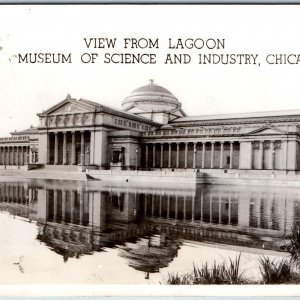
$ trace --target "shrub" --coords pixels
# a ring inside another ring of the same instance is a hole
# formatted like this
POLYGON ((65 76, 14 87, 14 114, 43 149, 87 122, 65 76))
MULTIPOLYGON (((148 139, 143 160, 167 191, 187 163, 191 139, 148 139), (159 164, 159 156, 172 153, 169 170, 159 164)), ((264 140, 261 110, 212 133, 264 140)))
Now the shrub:
POLYGON ((243 278, 239 270, 241 253, 239 256, 234 260, 230 259, 230 263, 228 267, 225 262, 218 264, 214 261, 213 265, 210 269, 207 264, 202 265, 202 267, 197 267, 193 264, 193 272, 181 276, 177 274, 169 274, 165 284, 241 284, 247 282, 243 278))
POLYGON ((278 260, 274 259, 272 260, 268 257, 263 256, 259 258, 260 266, 260 271, 262 276, 263 284, 272 284, 289 283, 294 281, 293 267, 293 263, 291 260, 285 259, 278 260))
POLYGON ((291 254, 291 258, 299 267, 300 263, 300 231, 299 224, 294 224, 293 228, 291 230, 292 232, 290 236, 290 243, 285 247, 287 251, 291 254))

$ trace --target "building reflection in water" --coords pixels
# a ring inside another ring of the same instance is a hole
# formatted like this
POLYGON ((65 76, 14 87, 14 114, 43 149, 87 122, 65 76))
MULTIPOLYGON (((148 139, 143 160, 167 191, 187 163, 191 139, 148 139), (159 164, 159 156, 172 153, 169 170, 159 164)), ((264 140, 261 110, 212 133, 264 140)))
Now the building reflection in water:
POLYGON ((127 260, 130 266, 145 273, 148 279, 150 273, 156 272, 165 267, 176 257, 183 242, 214 242, 242 246, 278 250, 287 242, 285 238, 289 233, 294 222, 298 222, 300 217, 300 200, 297 189, 279 189, 273 188, 269 190, 259 187, 247 188, 240 186, 198 186, 194 191, 136 190, 104 188, 100 190, 87 184, 79 187, 74 186, 48 185, 29 181, 27 182, 0 182, 0 210, 36 221, 39 229, 37 238, 63 257, 66 262, 69 257, 79 257, 101 251, 107 251, 107 248, 115 247, 119 248, 119 255, 127 260))

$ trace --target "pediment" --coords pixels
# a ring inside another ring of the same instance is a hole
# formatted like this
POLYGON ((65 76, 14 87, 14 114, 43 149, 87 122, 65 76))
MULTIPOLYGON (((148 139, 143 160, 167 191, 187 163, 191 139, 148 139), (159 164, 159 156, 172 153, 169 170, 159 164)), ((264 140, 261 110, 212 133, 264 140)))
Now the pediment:
POLYGON ((246 135, 271 135, 286 134, 286 131, 284 131, 276 127, 270 126, 264 126, 264 127, 257 129, 253 131, 246 133, 246 135))
POLYGON ((55 110, 52 111, 51 114, 57 114, 74 113, 80 113, 87 112, 87 110, 79 106, 72 103, 67 103, 63 105, 55 110))
POLYGON ((73 99, 66 99, 51 107, 40 115, 48 116, 51 115, 60 115, 64 114, 81 113, 85 113, 92 112, 95 110, 92 106, 77 100, 73 99))

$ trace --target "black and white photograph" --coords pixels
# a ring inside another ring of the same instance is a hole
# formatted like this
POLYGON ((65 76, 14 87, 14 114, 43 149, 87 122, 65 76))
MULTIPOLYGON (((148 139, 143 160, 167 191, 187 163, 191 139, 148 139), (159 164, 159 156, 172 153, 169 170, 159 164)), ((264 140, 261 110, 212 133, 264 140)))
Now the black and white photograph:
POLYGON ((51 295, 87 296, 94 295, 171 295, 175 296, 206 295, 248 295, 299 296, 300 263, 300 6, 293 5, 34 5, 0 5, 0 292, 0 296, 51 295))

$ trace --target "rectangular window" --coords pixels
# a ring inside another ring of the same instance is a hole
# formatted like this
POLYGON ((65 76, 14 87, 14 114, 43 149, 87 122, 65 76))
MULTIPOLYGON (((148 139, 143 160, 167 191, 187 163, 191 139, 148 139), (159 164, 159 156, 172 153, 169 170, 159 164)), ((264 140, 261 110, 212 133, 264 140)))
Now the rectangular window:
POLYGON ((230 156, 226 156, 226 164, 230 164, 230 156))

